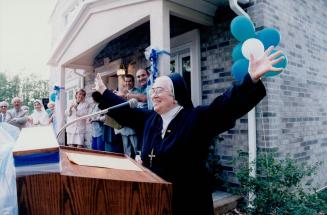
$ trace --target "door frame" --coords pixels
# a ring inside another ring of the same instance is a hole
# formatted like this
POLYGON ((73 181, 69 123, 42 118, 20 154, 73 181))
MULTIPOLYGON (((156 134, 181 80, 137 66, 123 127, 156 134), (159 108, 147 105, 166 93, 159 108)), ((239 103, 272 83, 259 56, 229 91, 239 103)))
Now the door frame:
POLYGON ((201 64, 200 54, 201 56, 200 49, 200 33, 198 29, 193 30, 172 38, 171 39, 171 53, 188 48, 190 49, 191 65, 192 70, 191 75, 191 97, 192 101, 195 106, 203 104, 202 103, 202 92, 201 73, 200 62, 201 64))

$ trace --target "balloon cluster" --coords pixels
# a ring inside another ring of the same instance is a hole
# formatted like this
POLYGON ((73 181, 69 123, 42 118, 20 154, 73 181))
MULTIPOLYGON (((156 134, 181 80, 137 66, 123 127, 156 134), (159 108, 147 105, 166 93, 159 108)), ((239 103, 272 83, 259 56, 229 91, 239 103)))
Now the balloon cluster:
MULTIPOLYGON (((240 43, 235 46, 232 52, 233 65, 232 68, 232 74, 236 81, 240 82, 248 71, 249 62, 250 54, 252 54, 255 60, 263 55, 265 50, 272 46, 276 47, 280 42, 280 35, 279 31, 273 28, 264 28, 263 30, 256 32, 255 31, 254 25, 250 19, 244 16, 236 16, 232 21, 230 26, 232 35, 237 39, 240 43)), ((284 56, 284 59, 278 63, 273 66, 279 68, 285 69, 287 65, 287 58, 283 53, 279 56, 284 56)), ((270 71, 264 75, 264 77, 275 76, 281 72, 274 72, 270 71)), ((273 53, 277 51, 275 48, 272 52, 273 53)))

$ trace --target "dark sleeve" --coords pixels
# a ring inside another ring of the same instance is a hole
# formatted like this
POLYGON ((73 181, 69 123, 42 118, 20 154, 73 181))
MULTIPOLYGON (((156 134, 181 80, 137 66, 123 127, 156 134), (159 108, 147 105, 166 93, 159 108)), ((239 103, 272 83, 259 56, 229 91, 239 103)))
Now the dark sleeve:
MULTIPOLYGON (((133 108, 133 109, 127 106, 124 107, 115 109, 111 111, 109 111, 108 115, 116 120, 120 125, 130 127, 139 130, 143 130, 146 119, 151 115, 152 111, 150 111, 138 108, 133 108)), ((114 106, 127 101, 108 90, 104 90, 106 91, 103 94, 103 102, 101 110, 104 107, 109 107, 114 106)))
POLYGON ((214 136, 225 131, 234 127, 236 120, 246 114, 262 100, 266 94, 266 90, 262 82, 253 83, 253 82, 249 74, 247 74, 240 85, 234 85, 230 88, 223 94, 215 99, 210 105, 206 106, 202 106, 198 107, 199 115, 201 119, 202 123, 200 123, 206 126, 205 131, 207 131, 209 135, 214 136))

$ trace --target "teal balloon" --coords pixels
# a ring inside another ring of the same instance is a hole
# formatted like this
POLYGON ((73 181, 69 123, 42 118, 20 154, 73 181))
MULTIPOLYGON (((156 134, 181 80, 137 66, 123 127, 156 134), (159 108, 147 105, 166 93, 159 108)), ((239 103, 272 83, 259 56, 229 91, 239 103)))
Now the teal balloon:
POLYGON ((237 82, 241 83, 243 79, 248 72, 249 61, 246 59, 240 59, 235 62, 232 67, 232 75, 237 82))
POLYGON ((49 99, 51 100, 49 101, 55 102, 56 98, 56 93, 51 93, 49 99))
POLYGON ((242 53, 242 47, 243 43, 239 43, 238 45, 233 48, 232 53, 232 58, 234 62, 235 62, 240 59, 244 59, 244 57, 242 53))
POLYGON ((260 40, 264 45, 265 50, 271 46, 277 47, 280 42, 281 37, 279 31, 273 28, 266 28, 262 30, 257 32, 257 34, 256 38, 260 40))
MULTIPOLYGON (((282 57, 283 55, 284 59, 278 63, 274 65, 272 65, 276 68, 283 68, 283 70, 287 67, 288 61, 286 56, 282 53, 281 54, 279 57, 276 58, 282 57)), ((265 77, 270 77, 278 75, 283 71, 279 72, 276 72, 270 71, 268 72, 262 76, 265 77)), ((277 51, 276 49, 271 52, 273 53, 277 51)))
POLYGON ((242 42, 250 38, 254 38, 256 36, 255 31, 254 25, 250 19, 244 16, 236 16, 232 21, 230 26, 232 35, 239 41, 242 42))

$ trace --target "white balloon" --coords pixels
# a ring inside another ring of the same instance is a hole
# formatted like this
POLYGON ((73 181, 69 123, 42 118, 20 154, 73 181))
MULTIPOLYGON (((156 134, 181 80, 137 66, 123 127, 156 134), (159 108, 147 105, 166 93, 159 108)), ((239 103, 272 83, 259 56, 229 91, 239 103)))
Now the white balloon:
POLYGON ((242 53, 245 58, 249 60, 250 58, 250 54, 252 54, 254 58, 254 59, 258 59, 260 57, 264 54, 264 47, 263 43, 259 40, 254 38, 252 38, 245 41, 242 46, 242 53))

